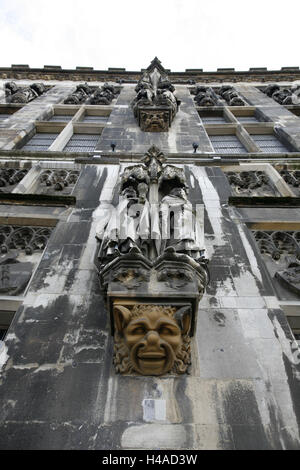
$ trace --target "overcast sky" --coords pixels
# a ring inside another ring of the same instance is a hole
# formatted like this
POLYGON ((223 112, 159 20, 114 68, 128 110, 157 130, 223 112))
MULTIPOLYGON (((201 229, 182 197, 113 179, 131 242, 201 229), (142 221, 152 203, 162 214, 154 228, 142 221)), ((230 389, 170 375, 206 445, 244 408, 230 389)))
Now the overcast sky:
POLYGON ((300 0, 286 0, 282 2, 267 0, 252 0, 247 2, 240 0, 87 0, 0 0, 0 35, 1 41, 0 66, 9 66, 13 64, 27 64, 32 67, 42 67, 46 65, 60 65, 64 68, 74 68, 78 66, 91 66, 98 70, 110 67, 124 67, 128 70, 139 70, 148 66, 156 54, 165 67, 175 71, 183 71, 187 68, 202 68, 206 70, 215 70, 219 67, 234 67, 238 70, 247 70, 251 67, 265 66, 271 69, 278 69, 284 66, 300 66, 298 51, 299 39, 300 0))

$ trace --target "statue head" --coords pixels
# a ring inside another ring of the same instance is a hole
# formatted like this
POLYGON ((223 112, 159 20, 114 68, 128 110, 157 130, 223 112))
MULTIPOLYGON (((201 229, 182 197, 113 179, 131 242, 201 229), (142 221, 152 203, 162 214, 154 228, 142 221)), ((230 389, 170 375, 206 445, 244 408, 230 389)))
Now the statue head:
POLYGON ((115 338, 115 365, 118 372, 126 373, 131 372, 136 372, 142 375, 160 376, 171 371, 175 373, 184 373, 190 362, 190 354, 189 350, 190 340, 188 335, 190 328, 190 322, 191 320, 189 307, 184 307, 178 310, 176 307, 140 304, 134 305, 132 309, 122 306, 115 306, 114 310, 115 338))

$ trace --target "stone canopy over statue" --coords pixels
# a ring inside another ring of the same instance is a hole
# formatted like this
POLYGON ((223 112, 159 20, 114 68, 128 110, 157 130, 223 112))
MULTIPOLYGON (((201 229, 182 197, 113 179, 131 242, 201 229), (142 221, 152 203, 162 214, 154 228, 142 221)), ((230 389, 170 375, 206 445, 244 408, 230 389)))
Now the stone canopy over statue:
POLYGON ((134 115, 137 119, 142 130, 146 132, 167 132, 179 108, 180 102, 174 94, 175 88, 169 80, 165 70, 159 61, 156 57, 152 62, 139 81, 135 89, 137 95, 132 104, 134 115))
POLYGON ((165 158, 161 151, 153 146, 148 150, 141 164, 129 166, 122 172, 116 192, 120 194, 118 203, 115 207, 107 203, 99 205, 100 216, 96 231, 96 236, 99 246, 95 263, 98 270, 102 292, 106 298, 111 322, 111 331, 114 336, 115 346, 114 362, 116 371, 122 373, 149 375, 162 375, 168 373, 181 374, 186 372, 191 362, 190 341, 196 330, 198 304, 204 293, 208 280, 208 271, 204 245, 204 208, 201 203, 194 208, 188 198, 188 189, 183 169, 166 163, 165 158))

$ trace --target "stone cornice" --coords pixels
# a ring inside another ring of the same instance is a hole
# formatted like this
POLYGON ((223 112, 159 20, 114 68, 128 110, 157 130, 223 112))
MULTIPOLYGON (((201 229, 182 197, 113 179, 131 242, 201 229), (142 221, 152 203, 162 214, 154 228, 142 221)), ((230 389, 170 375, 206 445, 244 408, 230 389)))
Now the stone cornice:
MULTIPOLYGON (((75 69, 63 69, 59 66, 46 66, 43 68, 31 68, 25 65, 14 65, 11 67, 0 67, 0 79, 17 80, 25 79, 34 80, 61 80, 84 81, 122 81, 125 83, 134 83, 142 77, 142 71, 126 71, 125 69, 117 68, 106 70, 95 70, 91 67, 78 67, 75 69)), ((188 69, 184 72, 172 72, 168 71, 168 75, 173 83, 183 83, 189 84, 188 81, 201 82, 246 82, 291 81, 300 80, 300 72, 299 67, 284 67, 280 70, 276 71, 267 70, 263 68, 253 68, 248 71, 236 71, 233 69, 219 69, 216 71, 207 72, 200 69, 188 69)))

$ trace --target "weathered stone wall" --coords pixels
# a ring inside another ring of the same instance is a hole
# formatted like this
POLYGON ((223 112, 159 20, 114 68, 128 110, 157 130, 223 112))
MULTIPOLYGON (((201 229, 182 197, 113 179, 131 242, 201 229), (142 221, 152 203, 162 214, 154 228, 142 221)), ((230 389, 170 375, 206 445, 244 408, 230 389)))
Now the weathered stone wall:
MULTIPOLYGON (((197 333, 192 344, 192 367, 189 376, 137 377, 116 375, 112 365, 113 345, 106 308, 100 290, 94 264, 96 251, 95 230, 100 217, 99 202, 111 202, 120 171, 118 163, 104 164, 82 164, 80 176, 72 195, 76 197, 76 207, 26 206, 0 205, 0 220, 44 220, 56 226, 20 307, 17 311, 5 341, 5 352, 1 355, 0 396, 0 449, 300 449, 299 363, 297 353, 292 347, 293 337, 249 228, 256 221, 300 222, 300 209, 236 208, 228 206, 228 198, 231 194, 229 183, 220 166, 201 166, 198 162, 187 164, 182 160, 190 189, 189 197, 192 203, 205 203, 205 233, 207 256, 210 260, 211 281, 199 307, 197 333)), ((123 88, 98 145, 98 151, 108 152, 112 140, 116 142, 119 153, 144 153, 153 142, 166 153, 192 152, 193 140, 200 142, 200 152, 211 152, 210 144, 187 89, 179 86, 177 95, 183 102, 168 135, 142 133, 135 122, 129 103, 134 95, 132 86, 123 88)), ((30 132, 34 120, 46 113, 50 104, 58 103, 73 87, 56 85, 50 93, 28 105, 11 118, 2 132, 30 132)), ((255 105, 262 105, 266 114, 279 106, 255 102, 260 92, 239 88, 240 92, 255 105)), ((10 142, 3 134, 3 145, 10 142)), ((17 159, 13 151, 10 159, 17 159)))

